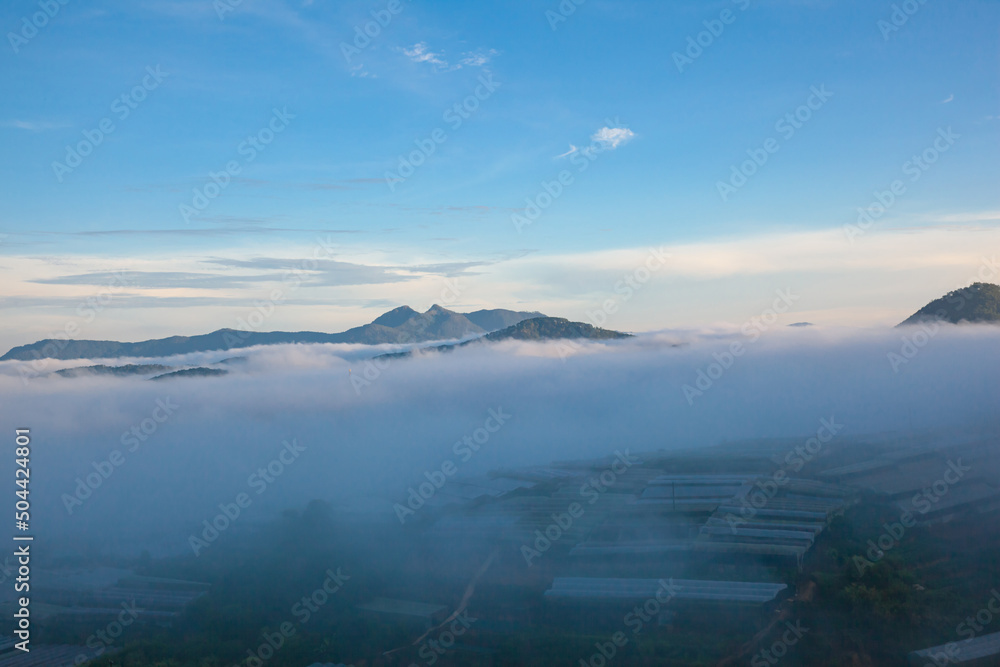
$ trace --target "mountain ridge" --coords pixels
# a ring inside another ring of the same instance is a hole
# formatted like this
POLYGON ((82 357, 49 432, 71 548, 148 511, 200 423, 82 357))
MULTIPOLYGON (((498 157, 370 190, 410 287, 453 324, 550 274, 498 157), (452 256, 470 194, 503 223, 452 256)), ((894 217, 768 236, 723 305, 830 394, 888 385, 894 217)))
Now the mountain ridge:
POLYGON ((163 357, 189 353, 228 350, 260 345, 325 343, 386 344, 415 343, 458 338, 489 333, 493 330, 480 325, 513 320, 520 321, 544 315, 537 312, 521 312, 502 309, 474 311, 473 319, 435 304, 423 314, 405 305, 383 314, 370 323, 337 333, 303 331, 295 332, 255 332, 224 328, 209 333, 192 336, 175 336, 134 342, 46 339, 13 348, 1 357, 0 361, 49 358, 61 360, 163 357))
POLYGON ((487 334, 483 338, 490 341, 509 340, 546 340, 569 339, 608 340, 630 338, 631 334, 600 328, 587 323, 573 322, 565 318, 547 317, 529 318, 504 329, 487 334))
MULTIPOLYGON (((543 316, 536 318, 529 318, 501 330, 495 331, 471 340, 455 343, 449 343, 422 348, 420 352, 451 352, 464 347, 485 342, 498 342, 506 340, 528 340, 532 341, 551 340, 614 340, 634 337, 630 334, 600 328, 586 323, 573 322, 565 318, 543 316)), ((413 356, 414 350, 407 350, 379 355, 375 359, 409 358, 413 356)))

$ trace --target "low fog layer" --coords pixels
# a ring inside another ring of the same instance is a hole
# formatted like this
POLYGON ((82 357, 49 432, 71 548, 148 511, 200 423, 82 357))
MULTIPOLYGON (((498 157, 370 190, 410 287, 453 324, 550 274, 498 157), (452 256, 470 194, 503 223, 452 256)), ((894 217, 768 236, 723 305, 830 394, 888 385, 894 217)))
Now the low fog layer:
MULTIPOLYGON (((392 518, 392 504, 450 459, 463 475, 560 460, 604 457, 618 449, 641 451, 707 446, 727 440, 773 436, 807 436, 815 432, 821 418, 834 418, 850 434, 935 428, 980 432, 994 419, 1000 387, 1000 327, 950 325, 931 330, 856 331, 793 327, 755 339, 738 333, 699 334, 669 331, 608 344, 552 342, 473 345, 447 354, 431 353, 405 359, 365 361, 372 348, 332 345, 266 347, 238 351, 248 361, 229 365, 229 375, 153 381, 138 378, 45 376, 23 381, 21 362, 0 363, 0 405, 6 425, 31 428, 33 442, 31 486, 35 533, 54 544, 98 545, 107 552, 190 553, 187 537, 243 492, 253 500, 236 523, 246 526, 316 498, 392 518), (471 456, 455 444, 485 426, 493 410, 505 423, 471 456), (102 470, 111 474, 82 501, 78 481, 102 470), (283 457, 281 474, 263 480, 254 472, 283 457)), ((234 354, 214 353, 177 359, 139 360, 135 363, 210 364, 234 354)), ((5 479, 13 480, 13 435, 10 431, 8 454, 2 461, 5 479)), ((53 362, 50 370, 86 363, 53 362)))

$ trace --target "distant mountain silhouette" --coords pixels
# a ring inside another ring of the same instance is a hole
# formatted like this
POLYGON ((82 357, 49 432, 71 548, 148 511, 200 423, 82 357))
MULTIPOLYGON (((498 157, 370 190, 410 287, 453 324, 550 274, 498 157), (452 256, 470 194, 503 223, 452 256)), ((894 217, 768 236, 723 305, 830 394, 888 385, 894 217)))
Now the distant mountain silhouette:
POLYGON ((411 318, 396 328, 396 330, 415 340, 440 340, 458 338, 481 333, 485 330, 471 322, 466 316, 446 309, 435 304, 427 311, 421 315, 411 318))
POLYGON ((209 351, 226 350, 261 345, 296 343, 354 343, 359 344, 414 343, 453 339, 482 334, 543 314, 535 312, 518 312, 507 310, 482 310, 466 315, 435 305, 422 314, 406 306, 389 311, 370 323, 341 333, 297 332, 255 332, 224 329, 197 336, 177 336, 131 343, 127 342, 83 340, 44 340, 10 349, 0 360, 27 360, 50 358, 63 360, 78 359, 109 359, 125 357, 148 358, 209 351))
POLYGON ((392 328, 400 326, 410 319, 420 314, 408 306, 402 306, 388 312, 377 318, 371 323, 374 325, 379 325, 392 328))
MULTIPOLYGON (((485 342, 497 342, 505 340, 557 340, 572 339, 613 340, 633 337, 629 334, 598 328, 586 323, 572 322, 566 319, 543 316, 524 320, 506 328, 469 341, 424 347, 420 351, 452 352, 456 349, 485 342)), ((404 358, 412 356, 413 350, 380 355, 375 358, 404 358)))
POLYGON ((587 339, 598 340, 620 339, 632 337, 628 334, 596 327, 589 324, 570 321, 564 318, 544 317, 540 317, 525 320, 499 331, 488 334, 484 338, 491 341, 496 341, 512 339, 523 340, 587 339))
POLYGON ((943 321, 957 324, 962 322, 977 323, 1000 323, 1000 286, 988 283, 975 283, 968 287, 953 291, 942 297, 931 302, 919 310, 898 326, 907 326, 929 321, 943 321))
POLYGON ((201 367, 191 368, 178 370, 162 374, 149 379, 157 381, 171 379, 190 377, 199 377, 224 376, 230 372, 224 369, 220 369, 201 367))
POLYGON ((159 364, 148 364, 144 365, 129 364, 120 366, 97 365, 93 366, 69 368, 56 371, 55 374, 65 377, 97 376, 108 375, 120 377, 136 375, 149 375, 158 374, 174 370, 173 367, 159 364))

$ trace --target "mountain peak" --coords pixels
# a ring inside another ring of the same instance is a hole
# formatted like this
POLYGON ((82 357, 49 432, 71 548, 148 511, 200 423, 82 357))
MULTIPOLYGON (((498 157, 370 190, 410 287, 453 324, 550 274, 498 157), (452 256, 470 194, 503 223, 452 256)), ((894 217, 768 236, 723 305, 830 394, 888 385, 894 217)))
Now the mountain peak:
POLYGON ((957 324, 961 322, 976 323, 1000 323, 1000 286, 994 284, 977 282, 969 286, 950 292, 944 296, 929 303, 898 326, 906 326, 928 321, 943 321, 957 324))
POLYGON ((373 324, 394 328, 401 325, 413 317, 417 316, 419 313, 410 307, 405 305, 396 308, 387 312, 375 319, 372 323, 373 324))
POLYGON ((471 335, 484 333, 485 330, 473 323, 462 314, 447 309, 434 303, 425 313, 417 315, 398 329, 409 334, 414 338, 433 339, 441 340, 459 338, 471 335))
POLYGON ((544 316, 524 320, 502 330, 487 334, 484 338, 491 341, 495 341, 511 339, 526 340, 586 339, 599 340, 605 340, 629 338, 629 334, 599 328, 587 323, 573 322, 564 318, 548 317, 544 316))
MULTIPOLYGON (((599 328, 587 323, 575 322, 562 318, 541 316, 521 320, 516 323, 501 330, 494 331, 483 336, 462 342, 438 345, 423 349, 439 352, 449 352, 464 348, 469 345, 512 340, 547 341, 565 339, 587 339, 599 341, 632 338, 630 334, 599 328)), ((401 351, 379 355, 376 359, 408 358, 413 356, 414 350, 401 351)))

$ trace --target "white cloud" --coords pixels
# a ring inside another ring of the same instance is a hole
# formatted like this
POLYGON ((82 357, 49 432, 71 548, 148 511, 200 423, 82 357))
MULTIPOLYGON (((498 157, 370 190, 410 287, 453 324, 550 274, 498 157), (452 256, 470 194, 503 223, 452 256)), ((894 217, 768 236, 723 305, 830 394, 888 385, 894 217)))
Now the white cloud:
POLYGON ((433 65, 436 71, 452 71, 461 69, 465 66, 472 67, 482 67, 488 64, 495 56, 499 55, 499 51, 492 49, 481 49, 464 53, 460 61, 452 66, 445 57, 443 52, 439 53, 430 50, 426 42, 418 42, 411 47, 400 49, 413 63, 428 63, 433 65))
POLYGON ((624 143, 635 137, 635 133, 627 128, 618 128, 604 127, 600 129, 591 137, 594 142, 602 144, 605 149, 615 149, 624 143))
POLYGON ((481 67, 489 63, 499 52, 494 49, 490 49, 486 50, 480 50, 465 53, 461 63, 463 65, 475 67, 481 67))
MULTIPOLYGON (((617 120, 613 121, 607 120, 609 124, 596 131, 591 137, 591 143, 582 149, 584 154, 589 155, 603 151, 616 149, 636 136, 633 131, 625 127, 611 127, 619 124, 617 120)), ((574 144, 570 144, 569 150, 553 158, 560 159, 574 154, 581 150, 574 144)))
POLYGON ((951 94, 945 99, 941 101, 941 104, 946 104, 952 102, 954 99, 954 94, 951 94))
POLYGON ((435 66, 435 69, 448 69, 449 65, 442 55, 428 50, 428 45, 424 42, 419 42, 411 47, 402 49, 402 51, 413 63, 429 63, 435 66))

